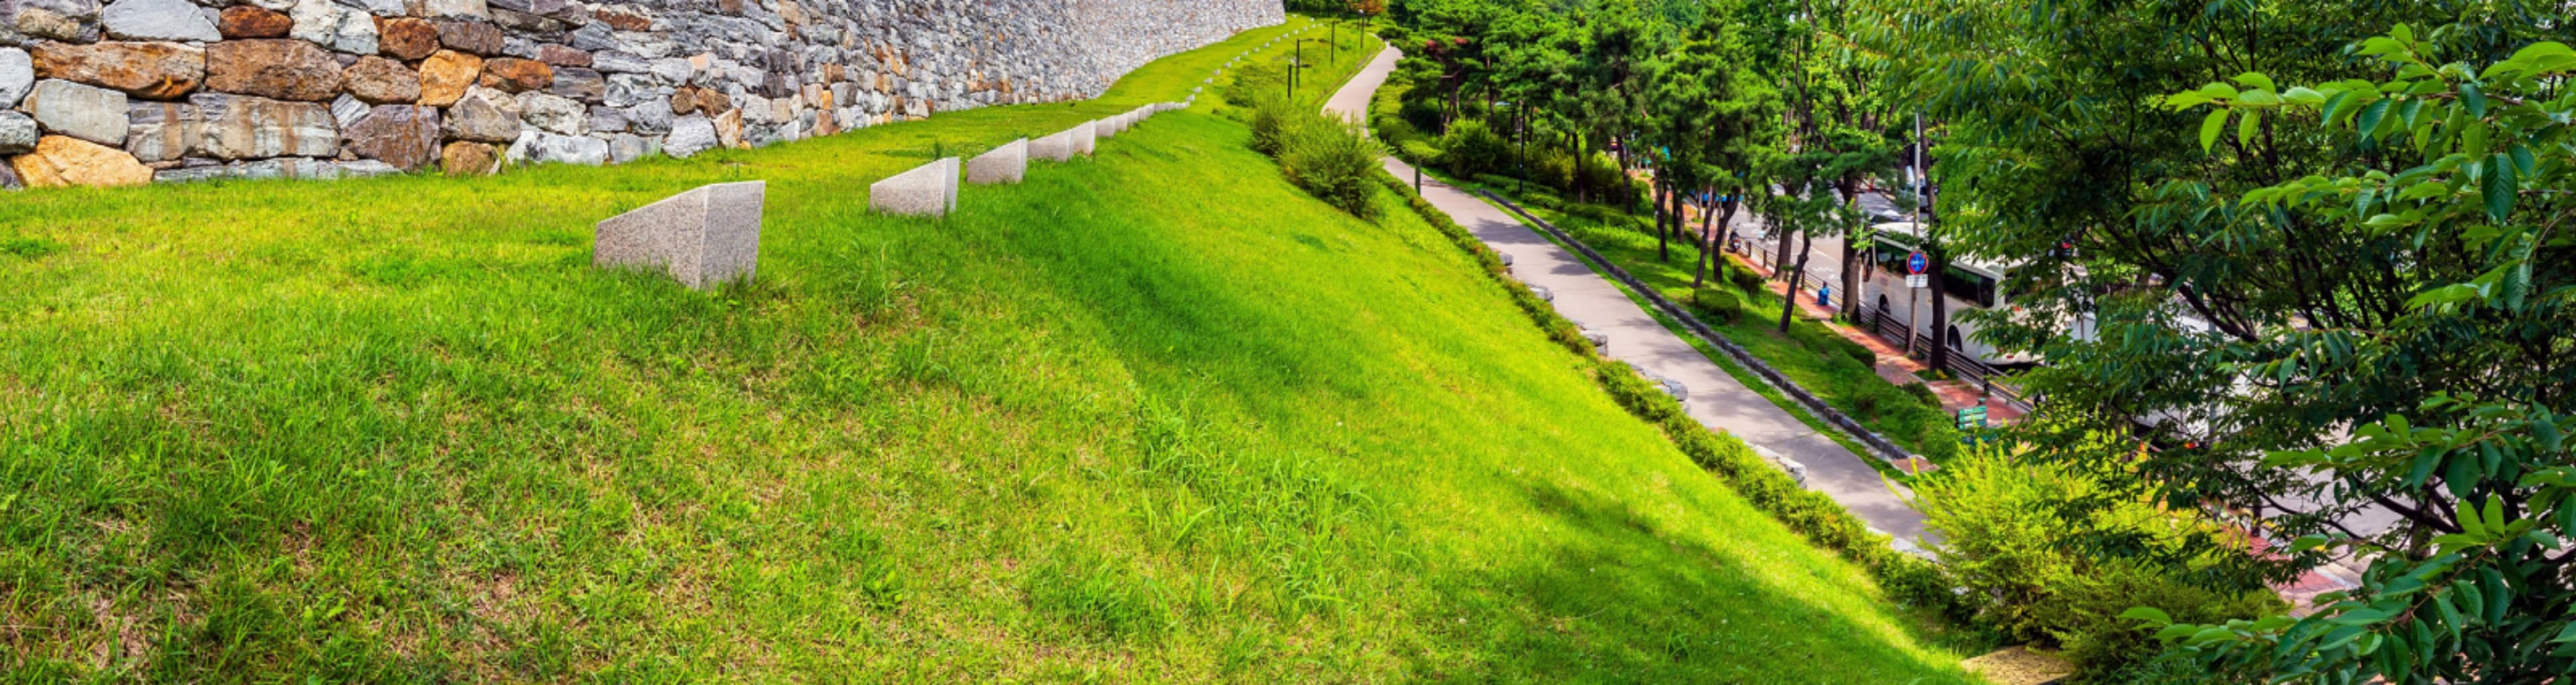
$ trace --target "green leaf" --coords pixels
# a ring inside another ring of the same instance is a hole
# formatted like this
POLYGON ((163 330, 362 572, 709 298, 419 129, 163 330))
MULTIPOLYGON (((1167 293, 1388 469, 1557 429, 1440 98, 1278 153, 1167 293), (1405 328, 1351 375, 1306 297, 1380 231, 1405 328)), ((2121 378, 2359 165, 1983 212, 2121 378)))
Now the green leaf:
POLYGON ((2462 617, 2450 599, 2449 593, 2434 594, 2434 603, 2437 609, 2439 618, 2445 631, 2451 636, 2456 638, 2465 627, 2462 622, 2462 617))
POLYGON ((2153 607, 2140 606, 2129 609, 2120 614, 2119 618, 2141 621, 2149 625, 2160 626, 2172 625, 2172 620, 2168 613, 2153 607))
POLYGON ((2223 83, 2213 82, 2201 88, 2199 92, 2215 100, 2231 100, 2238 96, 2238 91, 2233 87, 2223 83))
POLYGON ((2491 222, 2499 224, 2506 223, 2515 201, 2518 190, 2518 184, 2511 160, 2504 154, 2498 153, 2493 155, 2485 170, 2485 177, 2481 189, 2484 196, 2486 211, 2491 222))
POLYGON ((2238 128, 2239 147, 2250 150, 2252 146, 2252 139, 2257 131, 2261 115, 2260 111, 2247 111, 2239 121, 2238 128))
POLYGON ((2500 531, 2506 527, 2506 521, 2500 496, 2490 495, 2483 509, 2481 516, 2484 528, 2491 531, 2500 531))
POLYGON ((2374 135, 2394 101, 2383 98, 2370 103, 2361 110, 2356 123, 2356 131, 2360 140, 2365 142, 2375 140, 2374 135))
MULTIPOLYGON (((2438 465, 2445 450, 2440 446, 2426 446, 2414 460, 2406 481, 2409 488, 2421 487, 2428 480, 2433 469, 2438 465)), ((2409 308, 2422 306, 2410 301, 2409 308)), ((2418 296, 2416 300, 2421 300, 2424 296, 2418 296)))
POLYGON ((2459 85, 2459 98, 2468 115, 2472 117, 2484 117, 2487 104, 2487 100, 2481 88, 2475 82, 2469 82, 2459 85))
POLYGON ((2229 114, 2229 110, 2221 109, 2212 112, 2204 121, 2200 133, 2200 141, 2205 153, 2214 153, 2214 145, 2221 132, 2229 114))
POLYGON ((2336 93, 2326 100, 2321 116, 2321 125, 2331 125, 2338 120, 2339 115, 2348 111, 2350 106, 2357 98, 2358 91, 2345 90, 2336 93))
POLYGON ((2320 92, 2307 87, 2294 87, 2280 94, 2280 99, 2288 103, 2303 106, 2319 106, 2327 101, 2326 96, 2320 92))
POLYGON ((2461 132, 2460 153, 2475 157, 2489 155, 2490 128, 2487 123, 2480 121, 2465 126, 2461 132))
POLYGON ((2253 72, 2247 72, 2234 79, 2237 83, 2265 90, 2278 90, 2273 80, 2264 74, 2253 72))
MULTIPOLYGON (((2479 295, 2477 288, 2468 284, 2452 284, 2423 292, 2408 301, 2406 306, 2411 309, 2435 305, 2441 305, 2477 299, 2479 295)), ((2456 465, 2452 471, 2456 472, 2456 465)))
MULTIPOLYGON (((2454 494, 2462 498, 2455 502, 2455 521, 2467 535, 2483 538, 2488 534, 2479 514, 2461 492, 2460 487, 2457 483, 2452 483, 2454 494)), ((2460 459, 2454 461, 2453 472, 2459 472, 2459 464, 2470 460, 2460 459)))
POLYGON ((2559 643, 2576 642, 2576 621, 2572 621, 2550 642, 2559 643))
POLYGON ((2522 177, 2529 177, 2537 175, 2537 165, 2535 156, 2527 146, 2520 142, 2516 142, 2509 146, 2506 151, 2509 156, 2518 175, 2522 177))

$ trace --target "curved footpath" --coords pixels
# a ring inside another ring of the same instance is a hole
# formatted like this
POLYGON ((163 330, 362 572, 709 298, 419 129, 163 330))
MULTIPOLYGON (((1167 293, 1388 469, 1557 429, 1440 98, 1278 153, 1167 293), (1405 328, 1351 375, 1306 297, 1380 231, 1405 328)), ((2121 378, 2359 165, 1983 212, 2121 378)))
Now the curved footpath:
MULTIPOLYGON (((1514 274, 1524 282, 1553 291, 1553 304, 1564 316, 1608 337, 1603 353, 1647 372, 1679 381, 1688 389, 1687 413, 1704 425, 1802 463, 1807 468, 1808 486, 1831 497, 1871 526, 1919 546, 1925 530, 1924 516, 1905 502, 1863 458, 1811 428, 1743 384, 1640 307, 1634 300, 1574 255, 1496 207, 1463 190, 1424 177, 1422 195, 1489 246, 1512 259, 1514 274)), ((1370 100, 1396 64, 1401 52, 1389 46, 1329 100, 1324 111, 1364 123, 1370 100)), ((1382 165, 1399 179, 1412 180, 1416 171, 1398 158, 1386 157, 1382 165)))

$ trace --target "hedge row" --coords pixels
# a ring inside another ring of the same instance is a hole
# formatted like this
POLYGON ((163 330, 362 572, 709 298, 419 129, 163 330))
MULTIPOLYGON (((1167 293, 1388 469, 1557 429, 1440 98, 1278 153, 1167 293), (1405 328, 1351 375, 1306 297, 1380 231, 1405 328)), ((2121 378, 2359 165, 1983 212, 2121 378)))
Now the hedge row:
POLYGON ((1969 622, 1978 609, 1953 589, 1958 585, 1934 562, 1893 550, 1886 536, 1872 533, 1864 523, 1826 495, 1799 486, 1789 475, 1765 462, 1740 440, 1711 432, 1688 416, 1677 401, 1654 386, 1626 363, 1603 359, 1572 323, 1509 274, 1499 255, 1397 178, 1381 178, 1421 216, 1463 250, 1469 253, 1550 338, 1587 360, 1593 377, 1625 410, 1657 426, 1690 458, 1723 480, 1756 507, 1811 541, 1863 566, 1897 601, 1933 609, 1954 621, 1969 622))

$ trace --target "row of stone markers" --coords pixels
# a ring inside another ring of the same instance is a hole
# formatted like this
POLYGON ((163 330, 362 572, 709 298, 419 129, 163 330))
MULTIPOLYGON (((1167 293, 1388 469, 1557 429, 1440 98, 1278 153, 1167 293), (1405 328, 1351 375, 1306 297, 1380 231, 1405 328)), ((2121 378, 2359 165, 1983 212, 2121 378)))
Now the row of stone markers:
MULTIPOLYGON (((1099 139, 1114 137, 1154 114, 1188 107, 1195 102, 1195 93, 1181 102, 1149 104, 1117 115, 1079 124, 1070 129, 1032 141, 1022 137, 963 163, 965 182, 980 184, 1018 183, 1023 179, 1030 157, 1062 162, 1078 154, 1091 155, 1099 139)), ((870 185, 870 203, 873 210, 893 214, 943 217, 957 208, 960 162, 956 156, 937 160, 870 185)))
MULTIPOLYGON (((659 271, 692 288, 703 289, 752 278, 756 270, 765 181, 705 185, 600 222, 595 227, 594 266, 603 268, 659 271)), ((1157 113, 1190 107, 1195 94, 1181 102, 1150 104, 1125 113, 1093 121, 1035 140, 1020 138, 962 163, 965 181, 978 184, 1018 183, 1024 179, 1031 157, 1060 162, 1094 152, 1097 139, 1114 136, 1157 113)), ((889 214, 943 216, 957 209, 961 161, 947 156, 870 185, 871 209, 889 214)))

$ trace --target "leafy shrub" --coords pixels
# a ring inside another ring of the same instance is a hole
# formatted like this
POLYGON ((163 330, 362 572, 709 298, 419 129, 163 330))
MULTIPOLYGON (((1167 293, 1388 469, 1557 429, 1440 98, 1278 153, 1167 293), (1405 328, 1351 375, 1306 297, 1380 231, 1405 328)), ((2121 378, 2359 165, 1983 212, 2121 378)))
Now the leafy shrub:
POLYGON ((1414 89, 1402 100, 1397 110, 1397 116, 1421 132, 1437 132, 1444 131, 1444 117, 1440 104, 1431 98, 1436 96, 1436 89, 1414 89), (1417 94, 1424 97, 1412 97, 1417 94))
POLYGON ((1713 324, 1722 325, 1734 323, 1742 318, 1744 307, 1743 298, 1735 293, 1721 288, 1704 286, 1693 290, 1691 297, 1691 302, 1695 310, 1713 324))
POLYGON ((1865 345, 1838 334, 1829 333, 1825 338, 1845 356, 1853 359, 1865 367, 1874 368, 1877 361, 1877 353, 1865 345))
POLYGON ((1909 383, 1896 386, 1911 396, 1925 407, 1937 410, 1943 407, 1942 400, 1936 392, 1925 383, 1909 383))
POLYGON ((1359 128, 1346 124, 1336 124, 1317 115, 1315 120, 1291 130, 1286 148, 1280 159, 1283 170, 1292 183, 1341 210, 1364 219, 1374 219, 1376 211, 1374 178, 1379 175, 1379 149, 1359 128))
POLYGON ((1851 414, 1868 417, 1876 417, 1890 398, 1887 393, 1875 387, 1865 385, 1846 396, 1846 403, 1849 407, 1851 414))
POLYGON ((2083 475, 2054 466, 2020 462, 2005 448, 1971 449, 1948 463, 1940 476, 1917 485, 1930 523, 1944 535, 1941 558, 1954 579, 1989 602, 1983 605, 1983 618, 2013 639, 2065 647, 2067 656, 2088 672, 2099 673, 2129 666, 2153 654, 2157 649, 2140 623, 2117 617, 2128 608, 2151 605, 2181 620, 2208 623, 2257 616, 2279 605, 2267 590, 2228 594, 2195 587, 2181 576, 2188 571, 2124 563, 2094 563, 2078 550, 2090 540, 2126 539, 2180 553, 2238 554, 2242 551, 2198 545, 2190 532, 2211 530, 2213 523, 2139 502, 2123 504, 2097 515, 2065 516, 2058 504, 2106 495, 2083 475))
POLYGON ((1453 123, 1440 140, 1439 146, 1443 151, 1441 166, 1451 173, 1466 177, 1509 170, 1512 166, 1512 153, 1509 143, 1476 119, 1464 119, 1453 123))
POLYGON ((1255 99, 1253 106, 1253 116, 1250 122, 1251 134, 1250 148, 1266 156, 1278 157, 1285 151, 1291 138, 1297 134, 1296 129, 1309 123, 1313 117, 1292 103, 1277 97, 1255 99))
POLYGON ((1766 288, 1766 279, 1748 268, 1729 263, 1725 269, 1727 281, 1737 288, 1747 293, 1763 292, 1766 288))
POLYGON ((1426 165, 1439 158, 1442 151, 1433 144, 1421 139, 1403 141, 1397 145, 1398 154, 1409 163, 1419 166, 1426 165))

